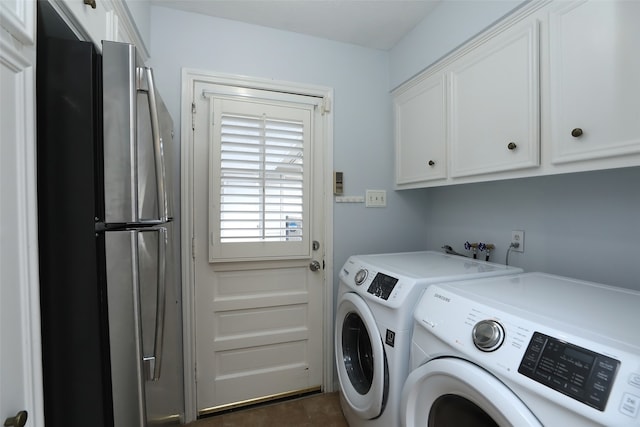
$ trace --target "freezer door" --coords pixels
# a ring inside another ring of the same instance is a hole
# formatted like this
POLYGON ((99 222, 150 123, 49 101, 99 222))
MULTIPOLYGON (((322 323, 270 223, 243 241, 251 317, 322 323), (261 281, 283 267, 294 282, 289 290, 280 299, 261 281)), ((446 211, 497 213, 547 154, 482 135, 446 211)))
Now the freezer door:
POLYGON ((167 222, 172 218, 170 195, 171 184, 167 180, 167 171, 171 171, 168 159, 171 152, 173 122, 156 89, 152 69, 142 66, 132 44, 103 41, 103 59, 102 63, 103 79, 103 110, 105 215, 104 222, 111 224, 153 224, 167 222))
POLYGON ((138 275, 139 265, 139 231, 113 231, 105 233, 106 274, 109 330, 109 338, 114 426, 145 427, 146 423, 143 368, 140 305, 140 290, 142 278, 138 275))
POLYGON ((140 243, 141 277, 154 277, 153 261, 157 258, 156 249, 162 251, 162 245, 166 243, 164 257, 166 261, 164 273, 165 284, 156 286, 152 280, 141 280, 141 289, 143 336, 143 356, 146 360, 146 381, 145 385, 147 418, 149 425, 175 425, 180 424, 184 416, 183 369, 182 336, 181 294, 179 273, 175 267, 178 254, 175 246, 174 224, 170 222, 161 227, 157 236, 141 233, 140 243), (160 247, 156 246, 159 238, 160 247), (164 313, 157 311, 164 309, 164 313))
POLYGON ((173 222, 161 226, 128 231, 106 232, 107 262, 107 281, 115 426, 137 426, 179 424, 183 417, 184 411, 180 289, 175 264, 176 252, 174 248, 173 222))

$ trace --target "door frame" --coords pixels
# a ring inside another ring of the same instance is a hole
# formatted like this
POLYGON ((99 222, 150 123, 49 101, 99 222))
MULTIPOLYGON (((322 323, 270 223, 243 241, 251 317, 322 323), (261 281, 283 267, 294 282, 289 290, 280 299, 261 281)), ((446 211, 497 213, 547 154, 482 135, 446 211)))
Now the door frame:
POLYGON ((193 244, 192 237, 194 233, 193 208, 194 201, 193 168, 192 88, 196 80, 214 84, 241 86, 254 89, 268 90, 320 97, 324 99, 323 110, 324 141, 322 141, 324 160, 323 182, 324 218, 324 255, 325 265, 323 303, 323 364, 322 387, 323 391, 334 391, 333 304, 333 218, 333 113, 332 109, 333 89, 328 87, 227 74, 195 69, 182 68, 180 148, 181 160, 181 253, 182 275, 183 333, 185 402, 185 422, 195 421, 197 417, 196 382, 195 321, 195 284, 193 244))

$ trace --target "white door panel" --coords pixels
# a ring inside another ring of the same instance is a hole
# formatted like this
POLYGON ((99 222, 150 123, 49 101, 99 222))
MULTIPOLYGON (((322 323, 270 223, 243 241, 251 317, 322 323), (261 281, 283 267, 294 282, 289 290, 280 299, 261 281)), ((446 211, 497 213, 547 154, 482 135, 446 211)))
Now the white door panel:
MULTIPOLYGON (((321 387, 323 380, 323 306, 325 274, 323 270, 311 271, 309 265, 313 259, 323 263, 324 246, 323 197, 323 126, 311 126, 313 143, 304 156, 309 182, 307 213, 304 223, 306 254, 303 258, 299 254, 286 258, 280 253, 274 261, 269 260, 273 253, 266 252, 263 256, 243 257, 238 244, 234 244, 234 254, 218 253, 224 262, 209 262, 211 227, 216 226, 216 220, 210 226, 211 210, 218 204, 211 197, 210 185, 219 184, 220 179, 211 179, 210 163, 215 119, 213 108, 221 103, 210 102, 210 97, 219 86, 205 82, 196 82, 192 88, 195 111, 193 118, 192 196, 194 296, 195 316, 196 407, 200 415, 247 403, 321 387), (311 250, 311 240, 319 241, 320 250, 311 250), (247 257, 261 261, 246 261, 247 257)), ((312 115, 312 120, 304 123, 320 123, 323 119, 317 106, 318 98, 306 97, 309 103, 300 107, 312 115)), ((282 99, 282 93, 277 93, 275 101, 280 107, 287 101, 282 99)), ((252 241, 250 250, 253 255, 262 243, 252 241)), ((252 90, 264 101, 270 92, 252 90)), ((226 97, 233 96, 225 85, 226 97)))

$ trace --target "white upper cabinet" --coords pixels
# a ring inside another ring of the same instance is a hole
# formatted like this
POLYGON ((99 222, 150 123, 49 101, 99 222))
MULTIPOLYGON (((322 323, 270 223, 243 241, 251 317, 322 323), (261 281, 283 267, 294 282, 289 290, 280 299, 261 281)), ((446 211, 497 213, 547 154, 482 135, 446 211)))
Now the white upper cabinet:
POLYGON ((552 141, 552 162, 557 164, 592 159, 627 155, 640 152, 640 1, 581 1, 568 3, 562 2, 550 11, 550 113, 552 141))
MULTIPOLYGON (((149 58, 148 49, 138 30, 127 5, 121 0, 48 0, 80 39, 93 42, 99 52, 102 48, 102 40, 106 40, 131 43, 135 45, 144 62, 149 58)), ((136 8, 140 19, 144 18, 139 10, 149 12, 148 8, 136 8)))
POLYGON ((34 43, 35 27, 35 1, 17 0, 0 0, 0 15, 2 28, 14 37, 20 42, 26 44, 30 44, 34 43))
POLYGON ((449 131, 451 154, 451 177, 458 177, 539 166, 539 104, 539 23, 534 19, 499 33, 453 63, 450 69, 449 106, 449 131))
POLYGON ((396 160, 396 185, 398 189, 435 186, 625 167, 640 166, 640 1, 610 0, 545 1, 529 2, 513 14, 477 36, 394 91, 396 160), (424 162, 444 151, 447 159, 445 165, 434 160, 441 169, 425 169, 424 162), (437 83, 446 85, 445 98, 440 103, 434 88, 437 83), (443 117, 433 113, 446 104, 443 117), (434 147, 435 140, 445 143, 434 147))
POLYGON ((87 3, 83 0, 49 0, 52 5, 58 10, 58 12, 80 38, 87 41, 93 41, 97 48, 101 51, 101 40, 105 39, 107 35, 107 13, 112 8, 106 9, 110 4, 100 0, 87 1, 87 3))
POLYGON ((394 95, 393 103, 395 116, 396 180, 397 184, 409 184, 444 178, 447 176, 445 102, 445 75, 436 74, 417 83, 394 95))

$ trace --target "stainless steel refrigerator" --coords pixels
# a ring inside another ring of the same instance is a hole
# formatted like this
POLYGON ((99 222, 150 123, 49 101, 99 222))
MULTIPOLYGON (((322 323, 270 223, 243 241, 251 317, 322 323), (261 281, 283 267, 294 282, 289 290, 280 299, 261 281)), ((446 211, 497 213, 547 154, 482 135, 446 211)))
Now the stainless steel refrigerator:
POLYGON ((173 213, 176 184, 171 163, 173 122, 154 85, 153 71, 141 64, 133 45, 104 41, 101 55, 97 54, 92 44, 75 40, 53 24, 52 12, 39 10, 37 73, 38 171, 38 198, 45 420, 47 426, 132 427, 181 424, 184 412, 179 251, 173 213))

